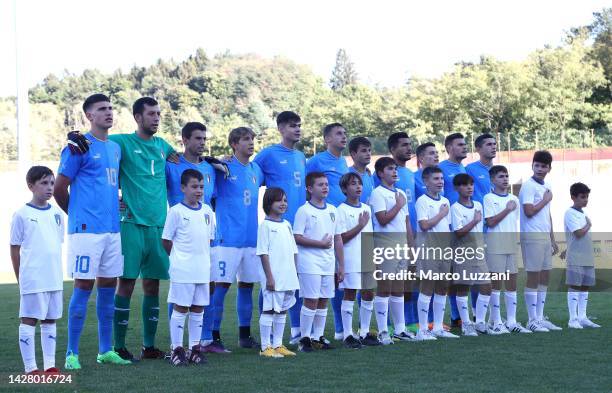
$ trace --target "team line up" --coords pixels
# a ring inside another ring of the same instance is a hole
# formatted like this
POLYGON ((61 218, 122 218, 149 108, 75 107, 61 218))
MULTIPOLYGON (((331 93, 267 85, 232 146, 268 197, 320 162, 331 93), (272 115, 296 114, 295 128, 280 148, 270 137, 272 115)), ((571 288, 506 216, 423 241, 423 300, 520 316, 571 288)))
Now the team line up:
MULTIPOLYGON (((302 353, 334 348, 324 334, 330 298, 336 337, 347 348, 460 337, 443 324, 448 294, 451 307, 451 327, 459 327, 462 335, 546 332, 561 329, 546 318, 544 311, 552 254, 559 252, 550 220, 551 187, 545 179, 552 166, 552 156, 544 150, 533 154, 533 176, 523 183, 518 198, 510 193, 507 168, 492 163, 496 155, 496 138, 485 133, 474 141, 481 159, 465 167, 460 162, 467 157, 467 143, 459 132, 447 136, 444 143, 449 159, 439 162, 436 145, 428 141, 415 149, 420 169, 414 173, 405 166, 413 154, 410 135, 399 131, 388 136, 389 157, 379 157, 370 173, 371 143, 365 136, 349 139, 342 123, 327 124, 322 133, 328 149, 307 160, 295 146, 301 136, 301 116, 291 111, 282 112, 275 117, 281 140, 253 156, 255 133, 248 127, 237 127, 228 134, 233 156, 220 160, 203 156, 207 134, 206 125, 191 121, 182 128, 184 152, 180 154, 157 135, 161 113, 157 100, 146 96, 135 101, 132 112, 138 129, 133 133, 108 135, 113 123, 113 109, 109 97, 96 93, 85 100, 82 108, 90 124, 89 133, 71 132, 61 156, 57 179, 49 168, 34 165, 25 177, 33 199, 15 212, 11 225, 11 256, 20 291, 19 345, 26 373, 56 373, 56 321, 63 315, 61 245, 67 232, 67 266, 75 286, 68 306, 68 341, 64 369, 80 370, 79 343, 86 319, 88 300, 95 287, 98 328, 98 363, 128 365, 138 360, 169 358, 171 365, 204 364, 206 353, 228 353, 220 334, 225 298, 231 284, 237 280, 238 346, 259 349, 260 356, 275 358, 296 355, 283 344, 286 314, 290 314, 291 343, 302 353), (366 262, 361 260, 362 233, 401 233, 407 245, 430 244, 445 232, 455 247, 479 247, 488 235, 485 258, 474 258, 462 263, 435 258, 420 258, 415 265, 396 258, 380 265, 381 273, 417 272, 423 279, 415 283, 403 280, 375 279, 366 262), (136 357, 125 346, 132 294, 138 277, 142 282, 142 349, 136 357), (159 318, 159 281, 169 279, 168 314, 172 350, 168 355, 154 344, 159 318), (527 276, 524 292, 528 321, 525 327, 517 321, 517 254, 520 250, 527 276), (259 301, 260 343, 251 336, 253 285, 261 282, 259 301), (44 367, 39 371, 35 354, 35 329, 39 321, 44 367), (264 221, 258 222, 259 187, 266 186, 263 198, 264 221), (349 169, 342 154, 347 146, 354 163, 349 169), (359 311, 359 329, 353 330, 355 300, 359 311), (500 300, 504 288, 506 319, 501 319, 500 300), (434 280, 450 273, 460 274, 457 280, 434 280), (376 322, 377 334, 370 331, 372 313, 376 322), (184 329, 188 329, 188 345, 184 343, 184 329), (520 248, 514 239, 520 232, 520 248), (53 196, 58 206, 47 203, 53 196)), ((589 288, 595 284, 590 220, 582 210, 587 205, 590 189, 580 182, 570 186, 571 205, 565 216, 569 328, 600 327, 586 317, 589 288)))

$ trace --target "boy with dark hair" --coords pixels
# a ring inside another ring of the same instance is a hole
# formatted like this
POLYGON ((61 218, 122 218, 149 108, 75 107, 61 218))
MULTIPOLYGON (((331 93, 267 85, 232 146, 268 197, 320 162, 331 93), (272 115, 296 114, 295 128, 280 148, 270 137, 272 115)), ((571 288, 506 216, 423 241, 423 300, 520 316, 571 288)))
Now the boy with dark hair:
POLYGON ((338 207, 339 218, 343 225, 342 241, 344 246, 345 266, 344 280, 338 285, 344 292, 341 308, 344 342, 346 348, 359 348, 363 345, 379 345, 378 339, 369 332, 372 311, 373 289, 375 285, 372 274, 374 269, 373 265, 369 264, 361 258, 362 248, 362 232, 373 232, 370 215, 371 211, 370 206, 361 202, 360 198, 363 188, 362 178, 358 173, 350 172, 341 177, 340 187, 347 197, 346 201, 338 207), (354 303, 358 289, 362 297, 359 312, 360 327, 358 336, 354 335, 352 325, 354 303))
MULTIPOLYGON (((403 190, 396 187, 398 180, 398 165, 392 157, 382 157, 376 161, 375 168, 377 176, 381 184, 373 190, 370 200, 373 214, 373 231, 381 233, 403 233, 403 240, 409 245, 413 245, 413 235, 407 203, 407 197, 403 190)), ((405 280, 378 280, 374 304, 379 335, 378 339, 384 345, 393 344, 393 338, 404 341, 411 340, 414 336, 411 332, 407 332, 405 328, 404 295, 409 289, 405 280), (390 308, 394 331, 393 337, 389 333, 387 327, 388 313, 390 308)), ((393 273, 409 269, 407 261, 394 259, 387 262, 383 265, 383 273, 393 273)), ((395 239, 386 235, 379 235, 378 239, 386 243, 388 238, 391 244, 395 239)))
POLYGON ((201 350, 200 341, 204 307, 209 304, 209 288, 211 267, 210 258, 210 244, 215 235, 215 225, 214 214, 209 206, 201 202, 204 190, 203 175, 196 169, 186 169, 181 176, 181 184, 184 197, 182 202, 171 207, 168 213, 162 235, 163 246, 170 259, 170 285, 168 295, 168 303, 174 304, 170 320, 170 335, 172 344, 171 365, 182 366, 189 363, 201 364, 206 362, 201 350), (189 356, 183 346, 184 329, 187 312, 189 312, 189 356))
POLYGON ((338 281, 342 282, 344 273, 344 264, 341 222, 338 219, 337 209, 333 205, 325 203, 329 190, 328 180, 323 172, 312 172, 306 176, 306 186, 310 200, 298 209, 293 227, 295 240, 298 246, 297 269, 300 286, 300 296, 304 299, 300 317, 301 329, 301 338, 299 342, 299 350, 305 352, 311 352, 314 346, 321 349, 332 349, 329 341, 325 339, 324 334, 325 323, 327 314, 327 300, 334 296, 334 273, 338 261, 337 274, 338 281))
POLYGON ((486 260, 490 273, 509 273, 509 280, 492 280, 492 288, 490 302, 489 326, 499 326, 502 322, 500 310, 500 302, 502 284, 505 290, 505 297, 506 319, 505 327, 508 331, 518 333, 531 333, 531 330, 526 329, 516 320, 517 298, 517 254, 519 210, 519 199, 509 192, 509 176, 506 167, 499 165, 494 165, 489 171, 493 190, 484 196, 484 208, 486 224, 488 229, 486 235, 486 260))
POLYGON ((521 248, 524 266, 527 273, 527 279, 525 289, 525 298, 529 319, 527 328, 535 332, 548 332, 552 330, 562 330, 544 317, 544 308, 550 271, 552 267, 552 256, 558 252, 558 247, 554 237, 550 208, 550 203, 553 197, 550 184, 544 180, 551 169, 552 155, 547 151, 535 151, 532 163, 533 176, 524 182, 519 193, 520 209, 521 248))
POLYGON ((62 296, 63 290, 62 257, 61 245, 64 237, 64 222, 62 212, 47 202, 52 196, 55 179, 53 173, 48 167, 34 166, 27 171, 26 182, 32 194, 32 200, 14 213, 11 224, 10 241, 10 256, 19 287, 20 297, 19 316, 20 320, 19 331, 19 346, 26 374, 39 374, 35 356, 35 337, 36 323, 40 321, 40 331, 45 373, 58 374, 59 370, 55 365, 55 355, 57 331, 56 322, 62 315, 63 303, 62 296))
POLYGON ((562 255, 567 260, 566 283, 569 287, 567 298, 569 313, 568 327, 573 329, 592 328, 598 328, 601 326, 588 319, 586 312, 588 300, 589 288, 595 285, 595 274, 593 245, 591 237, 591 222, 588 216, 584 213, 583 208, 587 206, 590 193, 589 187, 582 183, 574 183, 570 188, 570 194, 574 205, 565 212, 564 223, 567 245, 567 249, 562 255))
MULTIPOLYGON (((416 340, 434 340, 438 338, 457 338, 458 336, 446 331, 443 326, 443 322, 448 286, 448 281, 427 279, 421 276, 428 273, 445 274, 451 272, 451 265, 450 261, 443 260, 442 256, 434 251, 432 255, 428 255, 418 260, 418 268, 421 275, 420 288, 420 292, 418 300, 419 320, 419 331, 416 336, 416 340), (433 294, 433 309, 434 319, 432 332, 428 330, 428 323, 429 305, 433 294)), ((427 187, 427 193, 421 196, 417 201, 416 207, 418 224, 417 229, 417 244, 426 246, 435 249, 443 249, 450 240, 445 233, 450 233, 450 227, 451 221, 449 200, 439 194, 445 185, 442 170, 438 167, 428 167, 423 170, 423 179, 427 187)))

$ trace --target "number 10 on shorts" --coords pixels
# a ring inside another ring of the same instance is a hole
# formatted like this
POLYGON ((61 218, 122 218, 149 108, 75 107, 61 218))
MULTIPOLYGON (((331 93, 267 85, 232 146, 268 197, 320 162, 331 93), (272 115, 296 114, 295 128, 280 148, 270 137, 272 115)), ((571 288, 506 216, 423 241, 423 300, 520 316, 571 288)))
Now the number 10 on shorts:
POLYGON ((81 256, 77 255, 76 257, 75 264, 74 272, 77 273, 88 273, 90 268, 90 257, 88 256, 81 256))

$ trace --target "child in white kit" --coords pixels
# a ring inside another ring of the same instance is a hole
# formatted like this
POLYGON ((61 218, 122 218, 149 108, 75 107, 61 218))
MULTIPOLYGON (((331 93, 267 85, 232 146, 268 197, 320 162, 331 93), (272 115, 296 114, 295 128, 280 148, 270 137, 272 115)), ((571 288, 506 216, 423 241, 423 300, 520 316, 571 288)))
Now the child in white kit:
POLYGON ((53 173, 48 167, 34 166, 27 173, 26 178, 27 184, 33 195, 32 200, 15 212, 11 223, 10 248, 11 259, 20 290, 20 306, 19 315, 21 322, 19 329, 19 345, 26 373, 31 374, 39 374, 35 356, 35 331, 37 321, 41 322, 41 342, 45 373, 60 373, 55 366, 56 334, 56 320, 61 318, 63 309, 63 283, 61 246, 64 234, 64 224, 63 215, 60 209, 49 204, 48 200, 52 197, 55 180, 53 173))
POLYGON ((299 284, 296 267, 296 256, 298 251, 291 226, 288 221, 282 219, 282 215, 287 211, 287 196, 281 188, 267 188, 263 197, 263 209, 266 215, 265 220, 259 225, 257 241, 257 254, 261 259, 262 267, 265 274, 265 279, 262 283, 263 306, 260 318, 261 350, 260 356, 275 358, 290 356, 295 356, 295 353, 287 349, 282 342, 287 310, 295 304, 295 291, 299 289, 299 284))
POLYGON ((201 335, 204 306, 209 305, 210 261, 210 242, 214 239, 215 227, 214 214, 208 205, 200 203, 203 193, 203 176, 198 170, 188 169, 181 174, 181 190, 184 194, 184 200, 169 210, 162 236, 163 245, 170 258, 170 286, 168 296, 168 303, 173 303, 174 307, 170 322, 170 333, 172 345, 171 365, 182 366, 189 363, 198 364, 206 363, 199 344, 201 335), (189 354, 183 347, 183 334, 187 312, 189 312, 189 354))

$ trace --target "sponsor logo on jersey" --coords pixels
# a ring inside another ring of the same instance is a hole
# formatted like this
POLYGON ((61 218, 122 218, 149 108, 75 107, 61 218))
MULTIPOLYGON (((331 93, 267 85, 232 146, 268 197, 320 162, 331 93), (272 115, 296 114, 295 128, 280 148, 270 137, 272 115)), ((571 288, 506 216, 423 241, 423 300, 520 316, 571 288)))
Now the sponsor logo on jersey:
POLYGON ((133 151, 134 153, 138 154, 142 154, 142 151, 139 149, 137 149, 133 151))
POLYGON ((59 214, 55 214, 54 217, 57 225, 60 226, 61 222, 61 216, 59 214))
POLYGON ((256 177, 254 176, 252 176, 252 180, 253 184, 256 184, 256 177))
POLYGON ((95 159, 99 159, 101 158, 101 154, 99 153, 97 153, 93 155, 92 158, 95 159))
POLYGON ((279 164, 283 164, 283 165, 288 163, 289 162, 285 159, 280 161, 279 160, 279 164))
POLYGON ((163 150, 160 149, 160 155, 162 159, 165 159, 165 156, 163 150))
POLYGON ((209 214, 205 214, 205 219, 206 225, 210 225, 210 218, 209 214))
POLYGON ((206 174, 206 179, 207 183, 210 183, 211 181, 210 175, 208 174, 206 174))
POLYGON ((335 214, 331 212, 329 214, 332 221, 333 222, 335 222, 335 214))

